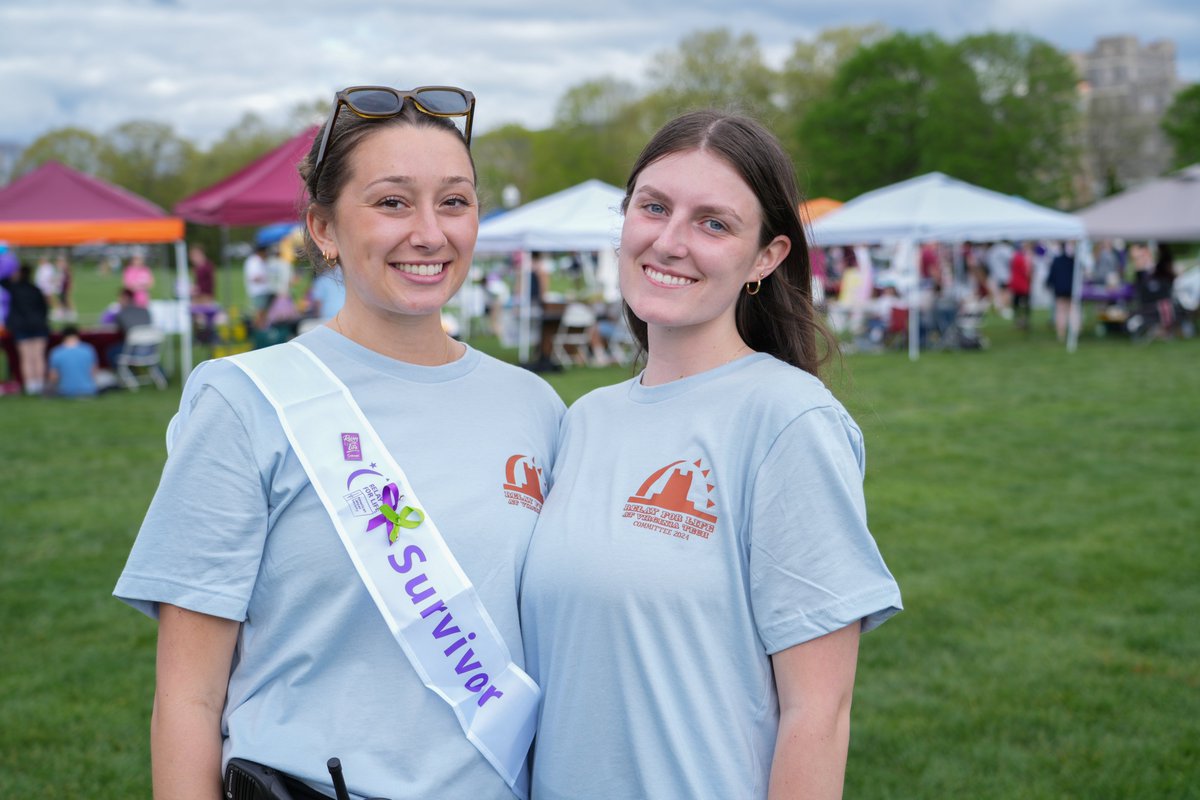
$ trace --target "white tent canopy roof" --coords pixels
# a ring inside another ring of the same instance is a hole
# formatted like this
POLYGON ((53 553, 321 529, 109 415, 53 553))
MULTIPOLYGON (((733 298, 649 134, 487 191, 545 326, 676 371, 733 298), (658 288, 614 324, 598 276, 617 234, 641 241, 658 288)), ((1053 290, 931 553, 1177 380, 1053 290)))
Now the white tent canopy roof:
POLYGON ((619 241, 622 221, 620 207, 625 191, 601 181, 592 179, 562 191, 533 201, 499 216, 483 221, 480 225, 476 248, 477 252, 492 253, 523 251, 567 252, 572 251, 597 251, 615 248, 619 241))
POLYGON ((814 221, 811 227, 816 246, 893 243, 903 240, 955 242, 959 241, 1042 240, 1076 240, 1085 237, 1084 223, 1077 216, 1039 206, 1020 197, 1006 195, 969 184, 936 171, 863 194, 814 221))

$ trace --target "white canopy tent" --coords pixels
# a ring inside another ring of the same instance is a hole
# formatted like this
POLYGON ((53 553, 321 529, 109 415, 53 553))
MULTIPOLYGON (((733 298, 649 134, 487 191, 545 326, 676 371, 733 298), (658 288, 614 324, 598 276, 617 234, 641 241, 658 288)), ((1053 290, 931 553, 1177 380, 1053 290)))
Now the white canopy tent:
MULTIPOLYGON (((821 246, 883 244, 896 246, 902 268, 916 271, 917 244, 926 241, 956 243, 968 241, 1045 240, 1081 241, 1086 235, 1084 224, 1078 216, 1039 206, 1025 199, 992 191, 934 172, 863 194, 814 221, 811 228, 814 245, 821 246)), ((1068 339, 1068 349, 1073 350, 1078 337, 1077 324, 1081 271, 1077 260, 1071 329, 1068 339)), ((910 313, 909 356, 917 359, 919 349, 917 313, 910 313)), ((910 309, 916 309, 915 287, 910 295, 910 309)), ((1076 247, 1077 259, 1081 248, 1076 247)))
MULTIPOLYGON (((594 252, 598 254, 600 280, 607 293, 616 291, 615 252, 620 236, 622 217, 620 208, 625 191, 606 183, 593 179, 556 193, 533 201, 480 224, 476 247, 478 253, 521 253, 522 264, 529 266, 533 252, 594 252)), ((527 361, 529 352, 530 281, 525 280, 519 306, 520 322, 518 338, 520 360, 527 361)))

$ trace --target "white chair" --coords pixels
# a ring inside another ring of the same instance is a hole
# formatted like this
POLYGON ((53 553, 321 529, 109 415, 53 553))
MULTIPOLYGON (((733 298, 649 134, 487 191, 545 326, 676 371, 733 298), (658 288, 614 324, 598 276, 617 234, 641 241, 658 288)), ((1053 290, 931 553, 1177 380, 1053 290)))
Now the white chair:
POLYGON ((596 314, 587 304, 572 302, 566 305, 552 343, 552 354, 557 362, 564 365, 573 360, 581 364, 587 364, 592 341, 593 329, 596 323, 596 314), (574 348, 574 356, 568 353, 568 347, 574 348))
POLYGON ((161 366, 162 346, 165 337, 162 330, 152 325, 143 325, 130 328, 126 333, 123 344, 114 364, 121 385, 135 391, 143 384, 153 383, 161 390, 166 388, 167 382, 161 366))
POLYGON ((637 341, 634 337, 634 332, 629 330, 629 323, 625 319, 625 315, 619 308, 612 318, 612 332, 608 337, 608 341, 604 343, 608 349, 608 355, 612 355, 612 360, 624 366, 634 362, 634 358, 637 354, 637 341))

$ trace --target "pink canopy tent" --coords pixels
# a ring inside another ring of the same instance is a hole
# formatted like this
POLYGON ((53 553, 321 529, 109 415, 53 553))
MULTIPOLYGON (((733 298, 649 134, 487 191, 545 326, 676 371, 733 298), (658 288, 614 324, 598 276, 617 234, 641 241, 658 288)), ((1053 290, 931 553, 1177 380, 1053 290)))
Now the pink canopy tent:
POLYGON ((237 172, 177 203, 174 212, 192 223, 225 226, 264 225, 297 220, 303 188, 297 167, 312 145, 319 126, 312 126, 237 172))
MULTIPOLYGON (((36 247, 67 246, 88 243, 174 243, 177 285, 187 286, 187 264, 183 239, 184 220, 169 216, 159 207, 138 195, 52 160, 0 189, 0 240, 12 245, 36 247)), ((191 329, 186 307, 180 304, 179 315, 181 373, 185 378, 191 370, 191 329)))
POLYGON ((140 196, 60 163, 51 161, 17 179, 0 190, 0 241, 19 246, 65 246, 91 242, 152 243, 173 242, 183 238, 183 221, 166 214, 161 208, 140 196))

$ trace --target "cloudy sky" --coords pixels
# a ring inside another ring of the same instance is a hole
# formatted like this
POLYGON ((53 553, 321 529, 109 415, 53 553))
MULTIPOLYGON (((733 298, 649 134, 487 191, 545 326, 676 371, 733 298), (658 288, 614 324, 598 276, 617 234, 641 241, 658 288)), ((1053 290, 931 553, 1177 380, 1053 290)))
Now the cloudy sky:
POLYGON ((754 33, 772 67, 781 65, 793 42, 834 26, 881 22, 894 30, 933 31, 947 39, 989 30, 1030 32, 1065 50, 1089 50, 1100 35, 1133 34, 1144 42, 1165 37, 1176 42, 1180 78, 1200 82, 1200 12, 1194 0, 695 0, 321 0, 0 0, 0 141, 25 144, 48 130, 72 124, 100 132, 124 121, 147 118, 171 122, 179 133, 205 146, 221 136, 249 109, 276 123, 297 103, 327 97, 345 85, 379 83, 401 87, 444 82, 472 89, 478 95, 477 131, 514 121, 533 129, 548 126, 560 94, 582 81, 612 74, 640 84, 649 60, 658 51, 675 48, 687 33, 724 27, 737 34, 754 33))

